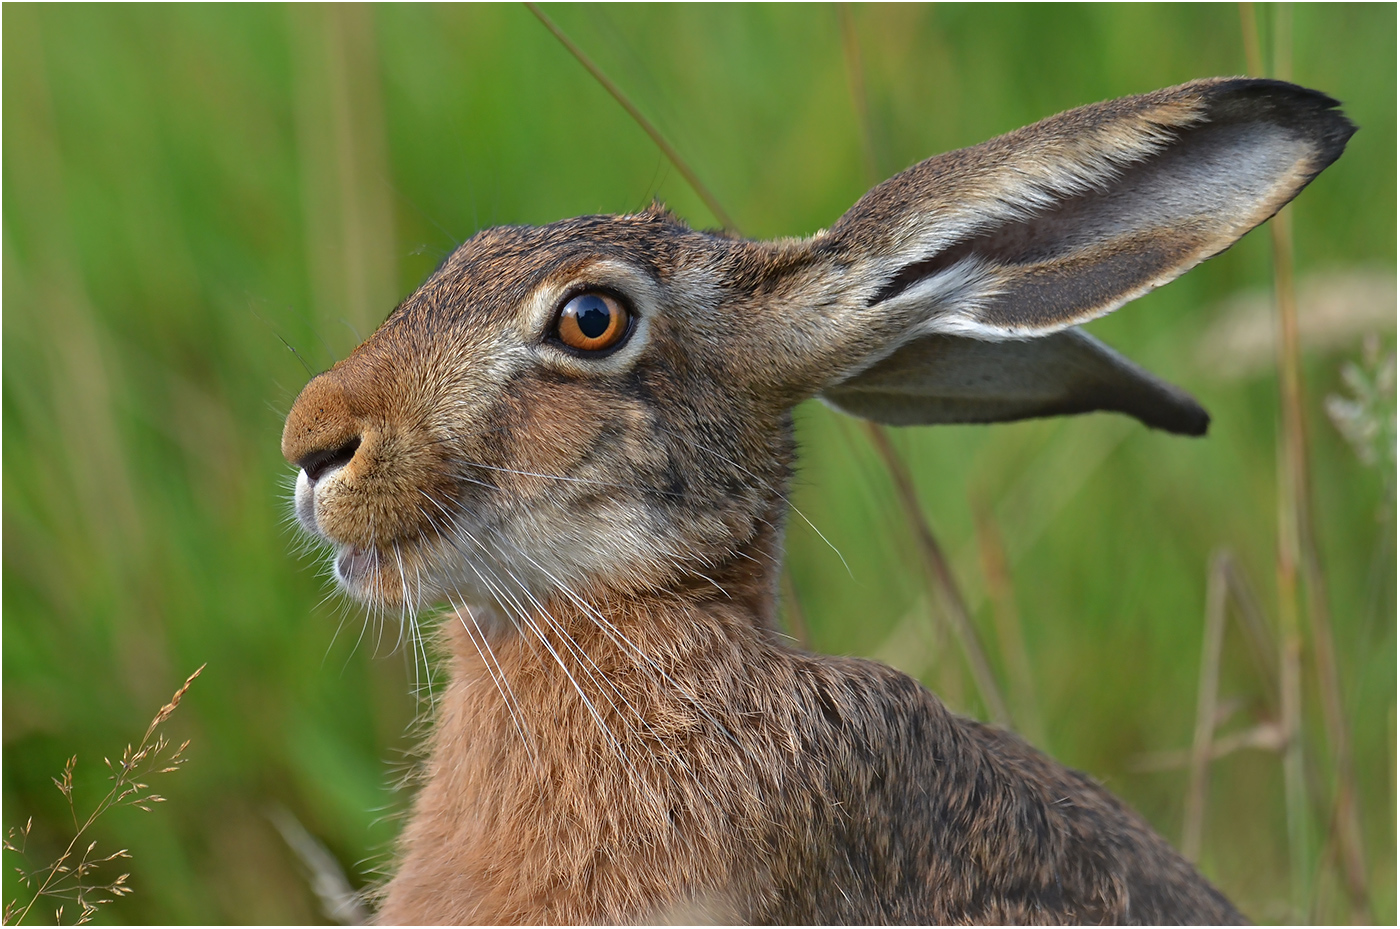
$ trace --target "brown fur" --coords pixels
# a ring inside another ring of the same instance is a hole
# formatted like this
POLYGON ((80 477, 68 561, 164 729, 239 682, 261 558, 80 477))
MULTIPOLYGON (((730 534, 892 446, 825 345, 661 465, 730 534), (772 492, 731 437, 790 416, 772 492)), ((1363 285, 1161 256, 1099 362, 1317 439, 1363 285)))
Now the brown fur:
MULTIPOLYGON (((1146 825, 1090 779, 1057 765, 1012 735, 957 716, 908 677, 874 662, 813 656, 786 648, 726 599, 698 588, 672 597, 603 602, 611 623, 660 665, 648 668, 577 611, 561 604, 554 615, 589 661, 566 659, 575 678, 606 677, 607 684, 584 684, 624 746, 621 755, 591 720, 563 672, 521 636, 505 634, 492 646, 511 683, 521 718, 512 719, 464 625, 455 625, 452 674, 433 737, 427 779, 402 840, 406 851, 378 918, 387 923, 599 923, 688 919, 774 923, 1235 923, 1240 916, 1146 825)), ((564 652, 562 633, 548 636, 564 652)))
POLYGON ((626 922, 669 919, 774 922, 1239 922, 1240 914, 1135 815, 1087 777, 1059 766, 1013 736, 954 715, 914 680, 876 663, 811 655, 784 646, 774 630, 776 582, 793 457, 791 406, 817 393, 861 416, 894 423, 993 421, 1109 408, 1172 431, 1200 434, 1208 418, 1193 400, 1072 327, 1176 276, 1262 222, 1339 155, 1352 128, 1327 97, 1289 85, 1236 79, 1207 81, 1073 111, 975 148, 929 160, 871 191, 830 230, 801 241, 753 242, 691 230, 663 209, 483 231, 465 244, 351 356, 309 384, 287 418, 282 451, 298 466, 297 519, 336 550, 337 580, 356 598, 409 614, 446 601, 449 685, 438 706, 422 787, 379 916, 383 922, 626 922), (610 292, 634 314, 632 334, 612 351, 589 355, 566 348, 551 333, 560 305, 589 289, 610 292))

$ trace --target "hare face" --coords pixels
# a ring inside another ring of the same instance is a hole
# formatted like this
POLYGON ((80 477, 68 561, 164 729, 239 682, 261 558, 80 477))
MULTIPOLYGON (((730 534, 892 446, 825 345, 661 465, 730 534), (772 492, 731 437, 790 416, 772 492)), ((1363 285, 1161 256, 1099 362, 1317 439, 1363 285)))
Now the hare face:
POLYGON ((675 574, 699 577, 762 528, 773 489, 783 484, 790 454, 785 409, 757 382, 771 373, 763 365, 734 364, 745 336, 744 305, 727 281, 737 270, 766 263, 769 250, 739 241, 690 231, 659 208, 632 216, 582 218, 539 228, 493 228, 464 243, 355 353, 309 383, 288 418, 283 445, 289 459, 299 464, 295 510, 303 528, 335 546, 335 577, 354 597, 381 606, 416 608, 440 600, 510 606, 542 601, 564 589, 650 587, 675 574), (621 317, 619 338, 601 349, 574 348, 561 335, 561 311, 577 297, 605 296, 621 317))

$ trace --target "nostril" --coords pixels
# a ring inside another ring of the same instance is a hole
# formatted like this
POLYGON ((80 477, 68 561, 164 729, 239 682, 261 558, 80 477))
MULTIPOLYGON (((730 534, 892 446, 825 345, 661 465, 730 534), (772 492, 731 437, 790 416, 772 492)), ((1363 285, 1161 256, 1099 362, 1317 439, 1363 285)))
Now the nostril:
POLYGON ((314 483, 329 470, 348 464, 353 458, 362 441, 361 436, 355 436, 339 446, 311 453, 297 461, 297 465, 306 473, 308 480, 314 483))

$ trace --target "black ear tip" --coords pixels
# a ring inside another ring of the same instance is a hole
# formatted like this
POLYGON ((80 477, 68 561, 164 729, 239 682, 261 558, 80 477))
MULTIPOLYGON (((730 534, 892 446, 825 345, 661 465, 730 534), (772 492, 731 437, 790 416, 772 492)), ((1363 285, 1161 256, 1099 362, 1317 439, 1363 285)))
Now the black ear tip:
POLYGON ((1211 420, 1210 414, 1196 399, 1183 389, 1138 369, 1135 381, 1138 389, 1118 392, 1113 403, 1103 406, 1129 414, 1149 427, 1176 435, 1200 437, 1207 433, 1211 420))
POLYGON ((1290 112, 1339 110, 1341 103, 1326 93, 1289 82, 1267 78, 1239 78, 1208 79, 1204 93, 1206 98, 1223 106, 1236 101, 1258 107, 1262 106, 1282 112, 1290 112))
POLYGON ((1211 419, 1210 415, 1206 410, 1193 400, 1186 398, 1187 402, 1176 404, 1166 416, 1160 416, 1146 421, 1149 426, 1171 433, 1191 437, 1201 437, 1207 434, 1211 419))
POLYGON ((1204 92, 1210 108, 1212 121, 1247 121, 1263 119, 1297 130, 1316 141, 1320 151, 1319 172, 1338 158, 1357 127, 1342 111, 1338 100, 1322 92, 1284 81, 1256 78, 1233 78, 1216 81, 1204 92))

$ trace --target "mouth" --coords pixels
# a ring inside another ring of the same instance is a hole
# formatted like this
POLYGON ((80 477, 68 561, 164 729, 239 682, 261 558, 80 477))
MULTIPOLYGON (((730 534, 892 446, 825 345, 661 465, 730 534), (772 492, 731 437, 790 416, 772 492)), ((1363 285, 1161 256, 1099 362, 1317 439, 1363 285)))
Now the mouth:
POLYGON ((337 586, 352 598, 372 608, 416 611, 432 603, 437 589, 428 578, 431 573, 422 553, 413 548, 401 549, 397 543, 386 549, 382 547, 338 544, 333 555, 332 572, 337 586))
POLYGON ((425 592, 420 584, 411 583, 409 579, 416 576, 417 572, 404 564, 404 556, 372 547, 347 546, 337 548, 333 563, 333 572, 336 583, 346 594, 363 604, 376 609, 400 609, 416 612, 423 604, 425 592))
POLYGON ((353 593, 365 584, 376 571, 379 565, 380 557, 377 551, 357 546, 350 546, 341 549, 337 552, 334 563, 334 572, 336 580, 353 593))

